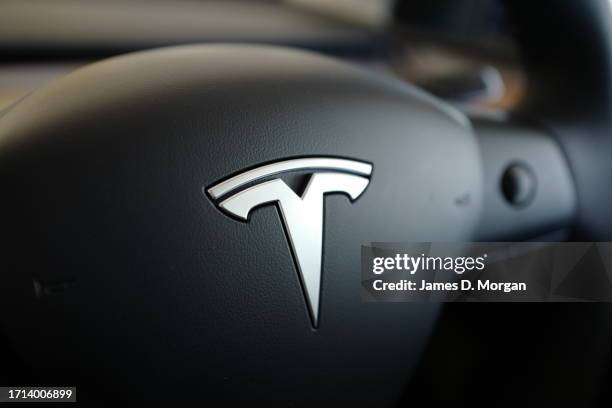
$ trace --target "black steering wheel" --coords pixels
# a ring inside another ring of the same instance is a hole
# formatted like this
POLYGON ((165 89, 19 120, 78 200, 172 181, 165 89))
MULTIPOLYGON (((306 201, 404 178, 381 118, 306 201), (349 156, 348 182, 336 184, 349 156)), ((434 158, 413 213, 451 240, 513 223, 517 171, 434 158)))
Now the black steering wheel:
MULTIPOLYGON (((0 113, 1 224, 8 241, 4 246, 0 290, 3 332, 14 349, 42 380, 51 376, 71 384, 108 384, 107 394, 156 402, 224 400, 229 403, 257 400, 282 405, 391 406, 399 399, 429 339, 441 305, 362 303, 360 296, 360 245, 375 241, 495 241, 531 239, 568 229, 576 239, 600 240, 612 237, 611 192, 607 176, 612 175, 610 8, 606 1, 543 0, 536 3, 508 2, 529 72, 529 94, 520 110, 502 118, 471 117, 403 81, 309 52, 269 46, 241 45, 183 46, 129 54, 89 65, 36 91, 0 113)), ((95 387, 82 391, 95 400, 95 387)))

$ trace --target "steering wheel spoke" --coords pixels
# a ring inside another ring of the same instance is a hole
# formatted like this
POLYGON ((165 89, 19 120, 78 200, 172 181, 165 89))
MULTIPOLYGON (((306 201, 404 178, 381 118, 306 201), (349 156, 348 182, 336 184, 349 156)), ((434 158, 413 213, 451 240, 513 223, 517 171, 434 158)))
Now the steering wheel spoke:
POLYGON ((533 238, 571 226, 576 212, 577 202, 573 179, 567 162, 561 147, 550 133, 543 129, 505 119, 496 119, 479 117, 471 119, 480 144, 484 177, 484 199, 482 216, 476 236, 480 240, 520 240, 533 238))

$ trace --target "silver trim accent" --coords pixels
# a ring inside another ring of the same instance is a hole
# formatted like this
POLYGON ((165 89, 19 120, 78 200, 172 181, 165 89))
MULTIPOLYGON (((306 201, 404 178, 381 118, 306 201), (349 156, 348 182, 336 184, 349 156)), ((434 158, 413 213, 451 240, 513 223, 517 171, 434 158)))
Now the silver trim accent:
POLYGON ((319 157, 314 158, 307 158, 287 160, 264 165, 237 175, 229 179, 210 187, 207 191, 213 199, 215 199, 241 186, 251 182, 271 175, 290 171, 314 169, 321 170, 334 170, 354 173, 366 176, 370 175, 372 171, 372 165, 368 163, 352 160, 335 158, 319 157))

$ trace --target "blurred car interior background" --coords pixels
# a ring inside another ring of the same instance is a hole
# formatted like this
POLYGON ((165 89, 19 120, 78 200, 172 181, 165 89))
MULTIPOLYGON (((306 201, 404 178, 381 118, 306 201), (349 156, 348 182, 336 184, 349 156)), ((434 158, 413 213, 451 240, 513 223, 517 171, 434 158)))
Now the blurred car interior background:
POLYGON ((420 86, 449 101, 469 107, 508 109, 519 103, 526 84, 509 23, 500 0, 408 1, 378 0, 131 0, 2 0, 0 4, 0 109, 45 83, 93 61, 122 53, 181 44, 230 42, 275 44, 309 49, 347 59, 371 68, 388 72, 420 86))

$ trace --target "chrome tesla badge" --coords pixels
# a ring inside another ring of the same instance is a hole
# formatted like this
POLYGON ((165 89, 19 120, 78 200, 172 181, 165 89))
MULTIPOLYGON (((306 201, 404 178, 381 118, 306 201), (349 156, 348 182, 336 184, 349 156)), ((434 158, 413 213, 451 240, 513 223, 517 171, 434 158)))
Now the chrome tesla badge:
POLYGON ((322 261, 323 229, 323 195, 333 193, 345 193, 353 202, 363 193, 369 183, 369 177, 372 172, 372 165, 364 162, 352 160, 327 157, 311 157, 281 161, 261 166, 236 175, 207 189, 207 193, 218 207, 244 221, 248 220, 249 213, 253 208, 266 204, 276 204, 286 229, 301 281, 314 326, 318 324, 319 301, 322 261), (297 195, 279 176, 292 171, 300 171, 311 175, 301 196, 297 195))

